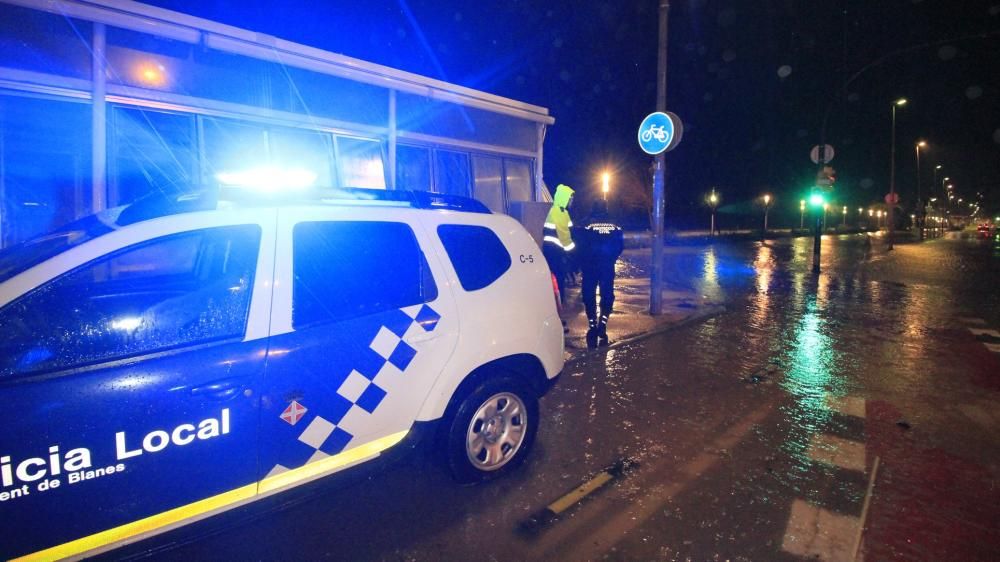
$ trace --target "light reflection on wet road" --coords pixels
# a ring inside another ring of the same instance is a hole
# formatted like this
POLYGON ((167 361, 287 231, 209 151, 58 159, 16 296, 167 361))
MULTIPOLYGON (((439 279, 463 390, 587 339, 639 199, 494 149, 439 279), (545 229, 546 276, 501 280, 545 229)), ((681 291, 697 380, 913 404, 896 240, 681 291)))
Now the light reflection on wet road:
MULTIPOLYGON (((1000 277, 1000 252, 991 242, 955 237, 899 246, 891 255, 862 236, 826 237, 821 275, 811 274, 811 239, 670 247, 667 253, 667 285, 698 291, 708 302, 727 302, 727 314, 572 362, 557 387, 542 401, 543 424, 534 456, 521 471, 502 481, 475 488, 457 487, 423 458, 413 458, 372 479, 162 555, 176 560, 223 552, 240 559, 467 560, 603 559, 624 560, 747 560, 850 559, 874 456, 881 458, 863 549, 867 559, 988 559, 1000 557, 1000 496, 995 483, 1000 475, 999 409, 1000 355, 989 352, 966 328, 963 318, 979 318, 992 328, 1000 327, 1000 297, 993 286, 1000 277), (516 531, 520 521, 622 456, 638 460, 636 471, 573 508, 549 527, 530 535, 516 531)), ((645 270, 642 252, 632 252, 628 269, 645 270)))

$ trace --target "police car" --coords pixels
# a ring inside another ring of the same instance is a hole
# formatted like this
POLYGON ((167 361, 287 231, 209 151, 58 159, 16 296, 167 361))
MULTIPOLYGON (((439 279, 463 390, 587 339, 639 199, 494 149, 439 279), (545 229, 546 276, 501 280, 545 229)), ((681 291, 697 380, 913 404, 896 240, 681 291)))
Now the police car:
POLYGON ((53 559, 91 555, 260 499, 373 458, 430 427, 455 478, 466 483, 489 479, 515 468, 530 450, 539 420, 538 400, 563 368, 563 335, 549 273, 535 240, 511 217, 492 214, 477 201, 415 192, 345 190, 299 202, 254 201, 237 203, 206 195, 147 199, 77 221, 51 234, 0 252, 0 528, 0 558, 53 559))

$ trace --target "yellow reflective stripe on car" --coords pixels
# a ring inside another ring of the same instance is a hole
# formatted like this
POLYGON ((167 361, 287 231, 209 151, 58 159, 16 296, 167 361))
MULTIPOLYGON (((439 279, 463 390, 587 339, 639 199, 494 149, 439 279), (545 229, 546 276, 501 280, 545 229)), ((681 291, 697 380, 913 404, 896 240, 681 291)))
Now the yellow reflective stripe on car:
POLYGON ((337 469, 366 460, 399 443, 409 431, 402 431, 376 440, 328 458, 313 462, 305 466, 208 498, 133 522, 14 559, 15 562, 26 561, 55 560, 81 555, 90 551, 132 539, 147 533, 156 534, 187 520, 220 512, 235 507, 240 503, 256 500, 291 487, 323 476, 337 469))
POLYGON ((405 437, 408 432, 404 431, 378 439, 328 458, 316 461, 301 467, 262 480, 259 484, 259 493, 265 495, 276 492, 300 483, 320 477, 333 470, 362 461, 379 453, 397 444, 405 437))
POLYGON ((257 491, 257 484, 254 483, 202 500, 130 523, 15 559, 17 561, 54 560, 81 554, 95 549, 132 538, 179 522, 254 497, 257 491))

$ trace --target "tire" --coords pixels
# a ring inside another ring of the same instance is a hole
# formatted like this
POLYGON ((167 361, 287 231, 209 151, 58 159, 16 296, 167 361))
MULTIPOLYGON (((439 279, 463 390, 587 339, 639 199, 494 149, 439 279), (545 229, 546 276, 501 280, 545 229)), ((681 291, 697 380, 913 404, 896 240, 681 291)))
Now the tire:
POLYGON ((527 457, 534 442, 537 431, 539 412, 537 396, 522 382, 510 375, 485 379, 463 398, 445 425, 444 450, 447 465, 454 479, 463 484, 473 484, 497 478, 517 468, 527 457))

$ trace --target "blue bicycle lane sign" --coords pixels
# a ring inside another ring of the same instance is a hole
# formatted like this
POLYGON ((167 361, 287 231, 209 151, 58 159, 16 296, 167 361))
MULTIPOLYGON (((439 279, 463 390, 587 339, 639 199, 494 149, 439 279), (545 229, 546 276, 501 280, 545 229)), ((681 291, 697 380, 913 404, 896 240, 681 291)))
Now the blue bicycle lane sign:
POLYGON ((672 149, 679 143, 682 131, 682 125, 680 120, 675 114, 668 112, 655 112, 648 115, 641 123, 638 133, 638 142, 643 151, 651 155, 656 155, 672 149))

